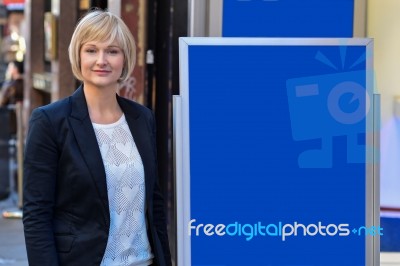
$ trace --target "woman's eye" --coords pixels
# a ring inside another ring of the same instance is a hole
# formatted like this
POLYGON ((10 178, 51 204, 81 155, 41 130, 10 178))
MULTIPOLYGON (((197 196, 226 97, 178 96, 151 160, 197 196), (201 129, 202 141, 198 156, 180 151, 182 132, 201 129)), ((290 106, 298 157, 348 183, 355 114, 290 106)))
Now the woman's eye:
POLYGON ((94 49, 86 49, 86 52, 89 53, 94 53, 97 51, 94 49))
POLYGON ((108 53, 113 54, 118 54, 119 52, 120 51, 116 49, 112 49, 108 51, 108 53))

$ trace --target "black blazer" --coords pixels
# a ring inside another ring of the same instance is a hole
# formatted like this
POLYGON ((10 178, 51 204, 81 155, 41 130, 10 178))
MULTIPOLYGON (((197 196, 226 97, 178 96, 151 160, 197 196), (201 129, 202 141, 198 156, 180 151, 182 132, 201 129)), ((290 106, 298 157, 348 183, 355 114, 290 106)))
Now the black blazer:
MULTIPOLYGON (((23 221, 29 265, 34 266, 59 265, 78 266, 99 265, 105 252, 110 224, 110 219, 105 171, 96 137, 89 115, 82 85, 72 96, 46 106, 35 109, 32 113, 26 142, 24 164, 24 188, 23 221)), ((145 175, 145 200, 149 239, 154 256, 153 265, 164 266, 172 265, 169 250, 163 199, 157 181, 157 169, 154 116, 150 110, 134 102, 116 95, 119 104, 125 116, 143 162, 145 175)))

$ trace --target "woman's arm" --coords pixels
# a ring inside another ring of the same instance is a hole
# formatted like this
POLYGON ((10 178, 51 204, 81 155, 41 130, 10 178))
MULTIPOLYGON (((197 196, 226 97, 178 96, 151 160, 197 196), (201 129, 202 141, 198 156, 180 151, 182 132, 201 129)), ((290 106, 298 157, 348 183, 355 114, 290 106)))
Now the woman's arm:
POLYGON ((34 266, 59 265, 54 241, 53 228, 53 211, 55 204, 57 168, 59 156, 56 141, 56 133, 46 113, 40 109, 35 109, 32 113, 26 142, 24 162, 23 219, 26 246, 27 250, 29 265, 34 266))

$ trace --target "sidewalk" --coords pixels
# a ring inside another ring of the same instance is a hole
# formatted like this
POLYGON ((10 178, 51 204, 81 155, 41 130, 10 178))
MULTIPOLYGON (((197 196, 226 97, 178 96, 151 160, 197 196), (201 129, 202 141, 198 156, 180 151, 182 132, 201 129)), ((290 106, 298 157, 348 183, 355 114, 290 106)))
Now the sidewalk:
POLYGON ((16 209, 16 197, 12 197, 7 199, 0 202, 0 266, 28 266, 27 258, 24 239, 23 230, 22 219, 5 219, 2 215, 3 211, 16 209))

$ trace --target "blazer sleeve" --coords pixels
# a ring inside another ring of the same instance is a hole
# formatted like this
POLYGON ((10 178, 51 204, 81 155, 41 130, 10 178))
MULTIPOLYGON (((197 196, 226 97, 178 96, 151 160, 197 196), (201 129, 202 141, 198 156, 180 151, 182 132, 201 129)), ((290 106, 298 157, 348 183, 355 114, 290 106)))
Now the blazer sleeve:
MULTIPOLYGON (((170 266, 172 265, 171 256, 167 231, 167 222, 165 212, 165 206, 164 201, 160 187, 158 181, 159 177, 157 173, 156 177, 157 177, 156 185, 155 183, 153 194, 153 209, 154 225, 162 246, 165 261, 165 265, 170 266)), ((152 116, 151 125, 152 134, 153 140, 153 146, 155 152, 156 150, 156 129, 154 116, 152 116)), ((157 158, 157 152, 154 157, 157 158)), ((158 171, 156 168, 156 174, 158 171)))
POLYGON ((53 211, 55 204, 55 191, 58 161, 59 156, 56 139, 56 133, 54 128, 51 124, 49 118, 45 112, 39 108, 34 110, 31 116, 25 149, 24 161, 23 206, 23 220, 26 246, 29 264, 32 266, 43 266, 58 265, 58 261, 53 232, 53 211))

